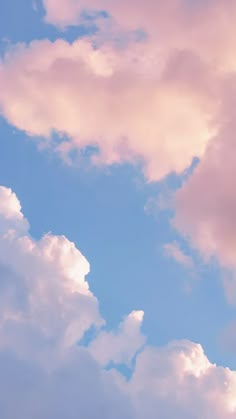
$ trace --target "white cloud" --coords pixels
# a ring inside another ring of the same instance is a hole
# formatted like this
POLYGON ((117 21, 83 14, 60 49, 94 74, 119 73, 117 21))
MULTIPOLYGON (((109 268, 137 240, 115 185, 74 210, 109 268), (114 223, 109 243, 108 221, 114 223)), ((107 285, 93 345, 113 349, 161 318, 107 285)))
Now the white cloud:
POLYGON ((210 364, 200 345, 188 341, 174 342, 161 348, 144 346, 145 339, 140 330, 144 312, 134 311, 126 317, 117 332, 100 330, 88 348, 82 347, 76 344, 85 331, 92 326, 101 327, 103 321, 99 313, 97 300, 90 291, 85 277, 89 270, 88 262, 75 246, 64 237, 47 235, 38 241, 33 240, 27 232, 28 223, 23 216, 18 199, 9 189, 1 188, 0 203, 0 220, 2 228, 0 238, 0 401, 1 419, 12 419, 18 417, 26 419, 76 419, 80 418, 87 419, 168 419, 212 419, 234 419, 236 414, 236 372, 210 364), (110 363, 129 363, 138 351, 132 377, 128 380, 115 369, 107 371, 102 367, 110 363))
POLYGON ((24 217, 21 211, 21 207, 20 203, 15 194, 9 189, 0 185, 0 203, 1 201, 0 210, 0 235, 11 230, 15 230, 16 232, 27 233, 29 226, 27 221, 24 217))
POLYGON ((102 365, 107 366, 111 361, 117 364, 126 364, 130 366, 132 360, 137 352, 145 343, 145 337, 139 332, 142 324, 144 313, 143 311, 133 311, 128 315, 120 325, 117 333, 104 331, 100 332, 97 338, 93 341, 89 347, 89 351, 96 360, 102 365))
POLYGON ((21 212, 20 204, 15 195, 8 189, 2 187, 0 198, 1 203, 0 222, 2 233, 0 240, 0 267, 2 275, 0 298, 1 302, 0 311, 1 315, 0 326, 0 347, 10 347, 16 344, 19 351, 27 357, 29 348, 32 348, 32 353, 42 358, 45 348, 48 357, 48 351, 56 349, 60 351, 74 344, 81 338, 86 330, 93 325, 100 326, 103 322, 99 313, 97 300, 90 291, 85 277, 88 273, 90 268, 88 262, 75 245, 65 238, 47 234, 38 241, 33 240, 27 233, 26 228, 28 224, 21 212), (44 343, 44 348, 38 344, 41 338, 44 343))
POLYGON ((210 363, 203 351, 202 346, 188 341, 174 342, 162 348, 148 348, 141 353, 138 357, 135 371, 131 380, 127 385, 130 394, 136 409, 136 417, 139 419, 149 418, 174 419, 212 419, 226 419, 235 417, 236 413, 236 403, 235 399, 236 385, 236 373, 224 368, 218 367, 210 363))

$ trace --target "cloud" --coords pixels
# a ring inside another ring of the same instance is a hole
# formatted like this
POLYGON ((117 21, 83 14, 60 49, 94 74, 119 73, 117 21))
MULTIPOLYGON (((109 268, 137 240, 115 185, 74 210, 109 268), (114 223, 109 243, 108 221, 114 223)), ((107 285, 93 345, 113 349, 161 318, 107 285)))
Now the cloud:
POLYGON ((104 331, 100 332, 97 338, 93 341, 89 347, 89 351, 92 355, 100 364, 105 366, 109 364, 111 361, 116 364, 127 364, 129 367, 135 355, 145 344, 145 337, 140 332, 140 328, 142 324, 144 313, 143 311, 133 311, 127 316, 121 324, 117 333, 104 331))
POLYGON ((55 24, 59 26, 63 26, 69 24, 73 25, 79 23, 81 11, 84 9, 81 6, 81 2, 72 0, 62 0, 59 4, 54 0, 42 0, 46 11, 46 16, 45 18, 47 22, 55 24))
POLYGON ((10 189, 0 186, 0 199, 1 203, 0 210, 0 233, 2 234, 8 231, 13 229, 14 231, 27 232, 29 228, 29 224, 22 214, 21 209, 20 203, 16 196, 10 189))
POLYGON ((95 49, 88 40, 78 40, 71 44, 61 40, 53 41, 36 41, 27 46, 21 44, 9 50, 0 66, 0 108, 2 113, 9 122, 33 137, 40 143, 42 139, 65 157, 74 149, 78 150, 91 145, 98 150, 92 158, 93 164, 109 164, 126 162, 142 164, 145 175, 148 180, 159 180, 173 171, 180 173, 190 165, 194 156, 202 157, 212 132, 212 127, 209 121, 215 108, 215 102, 211 96, 206 94, 206 89, 196 89, 193 82, 185 82, 182 75, 178 75, 178 67, 183 67, 183 71, 187 71, 188 66, 201 66, 198 59, 187 53, 182 55, 178 63, 162 59, 158 51, 158 47, 144 43, 135 43, 124 49, 117 49, 108 42, 95 49), (53 132, 62 137, 55 144, 53 132))
POLYGON ((222 276, 224 286, 228 300, 235 303, 236 299, 236 283, 235 279, 236 259, 236 232, 235 213, 236 207, 235 190, 235 174, 236 160, 234 151, 235 147, 235 104, 236 80, 234 75, 226 79, 224 85, 224 93, 221 103, 221 122, 217 136, 213 138, 208 147, 205 154, 191 176, 176 195, 176 202, 177 214, 175 220, 175 224, 180 231, 188 237, 193 246, 197 248, 205 259, 209 261, 212 257, 217 258, 220 264, 223 269, 228 269, 232 272, 222 276))
POLYGON ((210 363, 203 351, 201 345, 188 341, 172 342, 162 347, 152 347, 145 345, 145 339, 140 330, 144 313, 140 311, 134 311, 124 318, 117 332, 100 329, 104 322, 99 313, 97 300, 90 291, 85 277, 89 270, 88 262, 75 246, 64 237, 47 235, 38 241, 32 239, 25 228, 28 224, 21 211, 20 204, 15 194, 9 189, 2 187, 0 197, 1 218, 0 253, 0 370, 0 403, 2 419, 11 419, 21 414, 25 419, 66 418, 77 418, 142 419, 147 417, 155 419, 173 418, 180 419, 199 418, 234 419, 236 412, 235 394, 236 388, 236 372, 210 363), (113 368, 108 371, 102 367, 111 363, 129 363, 138 351, 130 380, 113 368), (97 327, 97 334, 88 347, 79 346, 78 342, 80 338, 92 326, 97 327))
POLYGON ((66 418, 75 419, 82 417, 86 419, 92 418, 117 419, 133 419, 133 410, 128 397, 122 394, 111 375, 100 369, 93 361, 86 352, 78 348, 75 354, 71 354, 62 360, 56 369, 48 372, 27 360, 23 361, 11 354, 0 353, 0 364, 1 368, 0 387, 0 395, 1 417, 4 419, 9 419, 17 417, 17 415, 26 419, 49 419, 53 418, 64 419, 66 418))
POLYGON ((188 269, 192 270, 194 267, 194 263, 192 258, 184 253, 182 249, 180 248, 178 243, 175 241, 171 243, 167 243, 163 246, 166 256, 173 259, 179 264, 188 269))
POLYGON ((40 358, 43 362, 52 361, 51 357, 56 357, 68 347, 75 344, 83 335, 85 331, 93 325, 99 327, 103 322, 99 313, 97 300, 90 291, 85 277, 89 271, 89 264, 85 258, 70 241, 63 237, 47 234, 38 241, 33 240, 27 232, 28 223, 23 216, 19 202, 15 194, 7 188, 0 188, 0 195, 1 204, 0 219, 1 230, 0 243, 1 299, 0 342, 0 347, 8 349, 16 345, 22 357, 35 356, 40 358), (32 353, 27 353, 30 348, 32 353), (57 353, 53 352, 57 347, 57 353), (43 345, 38 343, 42 341, 43 345))
POLYGON ((135 402, 137 418, 142 418, 146 417, 153 418, 160 417, 161 419, 174 418, 194 418, 198 419, 203 418, 210 419, 212 416, 217 419, 233 418, 235 414, 235 410, 236 406, 235 402, 236 380, 235 372, 211 364, 204 353, 201 346, 188 341, 173 342, 162 348, 148 348, 138 355, 135 371, 130 381, 127 385, 132 398, 135 402))
MULTIPOLYGON (((141 30, 146 33, 149 43, 155 42, 159 49, 165 56, 174 51, 193 51, 206 62, 214 65, 225 71, 235 70, 234 40, 236 35, 236 31, 234 23, 236 11, 236 7, 233 0, 225 2, 218 0, 211 0, 196 2, 185 0, 168 0, 164 2, 160 0, 147 0, 144 4, 143 0, 128 0, 124 3, 117 0, 84 0, 43 0, 46 16, 46 21, 62 28, 80 23, 83 17, 84 12, 91 12, 106 11, 112 22, 113 26, 118 25, 119 29, 134 31, 141 30)), ((98 14, 98 25, 102 31, 104 24, 98 14)), ((194 82, 199 83, 198 76, 194 82)))
MULTIPOLYGON (((215 38, 211 35, 216 35, 218 39, 222 39, 222 29, 226 30, 225 35, 233 41, 233 15, 235 11, 235 6, 234 2, 230 0, 226 3, 222 4, 219 0, 195 3, 184 0, 168 0, 164 3, 160 0, 147 0, 145 4, 140 0, 128 0, 125 5, 117 0, 88 0, 84 1, 80 0, 43 0, 46 13, 46 20, 51 23, 60 26, 77 25, 81 20, 81 14, 85 11, 107 11, 118 23, 131 29, 142 28, 152 35, 157 33, 163 40, 163 36, 168 37, 173 42, 182 42, 187 44, 200 37, 199 24, 206 30, 206 23, 210 24, 211 33, 207 34, 204 32, 203 36, 207 35, 208 39, 207 45, 203 45, 202 48, 208 48, 212 42, 216 47, 215 38), (184 30, 189 28, 192 24, 192 31, 186 40, 182 35, 184 30), (220 33, 216 33, 216 28, 221 29, 220 33), (230 28, 226 23, 231 23, 230 28), (211 22, 210 17, 215 19, 211 22)), ((221 41, 219 47, 223 46, 221 41)))
POLYGON ((220 104, 225 94, 225 78, 234 73, 236 67, 234 50, 235 30, 234 19, 236 8, 233 2, 208 1, 199 3, 179 0, 165 2, 150 0, 146 2, 130 0, 125 5, 117 1, 94 0, 84 3, 78 0, 44 0, 47 22, 62 25, 77 24, 81 16, 81 12, 86 9, 107 11, 119 32, 143 30, 147 34, 140 42, 129 38, 127 42, 115 44, 113 35, 102 38, 102 29, 91 39, 76 40, 71 44, 61 40, 54 41, 36 41, 26 45, 17 45, 9 49, 0 65, 0 111, 9 122, 41 142, 43 137, 47 143, 67 159, 73 149, 79 150, 92 145, 96 151, 92 158, 93 164, 109 164, 126 162, 142 164, 147 181, 159 180, 172 172, 181 173, 190 165, 194 157, 203 158, 208 144, 218 135, 223 116, 220 104), (61 137, 55 142, 55 132, 61 137))

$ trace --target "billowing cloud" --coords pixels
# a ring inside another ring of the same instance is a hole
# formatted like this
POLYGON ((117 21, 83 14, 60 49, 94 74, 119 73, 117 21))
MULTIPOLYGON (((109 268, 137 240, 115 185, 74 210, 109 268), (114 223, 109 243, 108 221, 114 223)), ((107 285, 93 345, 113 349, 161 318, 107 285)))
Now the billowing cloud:
POLYGON ((135 371, 130 381, 127 385, 128 391, 135 403, 136 412, 137 418, 143 419, 146 417, 153 419, 157 417, 162 419, 175 418, 197 419, 204 418, 209 419, 213 417, 217 419, 234 418, 236 409, 235 397, 236 385, 236 377, 235 372, 219 367, 210 363, 203 351, 201 346, 188 341, 181 341, 179 342, 172 342, 168 345, 162 348, 148 348, 138 355, 135 371))
POLYGON ((236 389, 236 372, 211 364, 200 345, 187 341, 172 342, 162 348, 145 346, 145 339, 140 330, 144 312, 135 310, 125 318, 118 331, 99 330, 103 322, 99 313, 97 301, 91 292, 85 278, 89 270, 88 262, 75 246, 64 237, 47 235, 37 242, 28 235, 28 224, 21 211, 20 204, 15 194, 10 190, 2 187, 0 197, 1 218, 0 253, 1 320, 0 325, 0 403, 2 419, 11 419, 21 414, 25 419, 66 418, 92 418, 117 419, 172 418, 179 419, 200 418, 233 419, 236 413, 235 393, 236 389), (114 363, 127 363, 133 369, 129 380, 114 368, 107 370, 102 367, 114 363), (92 326, 97 328, 97 335, 87 348, 78 344, 80 337, 92 326), (129 363, 138 352, 134 365, 129 363))
POLYGON ((0 234, 3 234, 9 230, 13 230, 17 232, 23 232, 27 233, 29 226, 27 221, 22 214, 21 209, 20 203, 16 196, 10 189, 0 186, 0 199, 1 203, 0 210, 0 234))
POLYGON ((186 83, 178 73, 178 67, 201 66, 198 59, 183 53, 176 63, 163 61, 157 49, 145 44, 132 44, 131 48, 119 50, 107 44, 95 49, 88 40, 77 40, 72 45, 60 39, 53 43, 48 41, 32 42, 29 46, 21 45, 9 50, 0 66, 0 110, 9 122, 32 136, 44 137, 56 150, 65 155, 74 149, 80 149, 90 145, 99 150, 93 157, 93 163, 111 164, 115 162, 142 162, 147 179, 152 180, 159 179, 173 171, 180 173, 190 164, 194 156, 202 156, 213 129, 209 121, 215 108, 215 102, 202 90, 197 91, 192 83, 186 83), (53 135, 56 131, 61 137, 60 144, 53 142, 53 135))
POLYGON ((130 366, 133 359, 138 350, 141 349, 145 342, 145 337, 141 334, 140 329, 143 320, 144 312, 142 311, 133 311, 126 317, 120 326, 118 332, 113 332, 101 331, 97 338, 93 340, 89 348, 89 351, 92 355, 100 364, 105 366, 112 362, 116 364, 126 364, 130 366))
POLYGON ((32 350, 32 355, 39 357, 44 361, 49 357, 59 355, 64 349, 73 345, 83 336, 84 332, 92 326, 100 326, 103 322, 99 313, 97 300, 90 291, 85 277, 89 271, 89 264, 85 258, 67 238, 46 234, 39 242, 32 239, 25 228, 28 224, 21 212, 20 204, 15 194, 7 188, 0 188, 1 207, 0 216, 1 233, 0 242, 1 299, 0 342, 0 348, 7 348, 16 345, 22 356, 28 357, 28 348, 32 350), (54 354, 54 348, 58 348, 58 353, 54 354), (42 339, 44 346, 38 344, 42 339))
POLYGON ((0 66, 0 111, 9 122, 32 136, 47 139, 48 143, 67 158, 71 150, 92 146, 95 151, 92 159, 94 163, 108 164, 125 162, 142 163, 147 180, 159 180, 173 171, 180 173, 190 165, 193 157, 203 158, 208 144, 218 136, 223 117, 220 104, 225 94, 225 79, 235 72, 236 67, 234 49, 236 31, 234 23, 236 12, 235 4, 231 1, 190 2, 185 0, 163 1, 148 0, 147 2, 130 0, 124 4, 120 1, 92 0, 85 3, 79 0, 45 0, 46 20, 60 26, 78 23, 82 12, 87 9, 93 11, 106 10, 121 32, 143 30, 146 34, 140 42, 132 38, 118 46, 106 35, 103 40, 100 27, 98 38, 78 40, 71 44, 61 40, 55 42, 43 41, 33 42, 27 46, 22 44, 9 49, 0 66), (60 140, 55 141, 54 132, 60 135, 60 140))

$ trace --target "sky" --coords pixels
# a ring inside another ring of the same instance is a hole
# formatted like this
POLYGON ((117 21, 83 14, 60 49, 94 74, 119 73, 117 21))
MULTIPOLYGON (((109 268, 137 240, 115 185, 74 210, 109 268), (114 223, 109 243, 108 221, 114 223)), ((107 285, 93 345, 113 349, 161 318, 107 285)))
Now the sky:
POLYGON ((1 419, 54 419, 143 419, 147 417, 155 419, 234 419, 236 415, 236 284, 235 112, 236 90, 235 28, 236 6, 233 0, 156 0, 109 0, 3 0, 0 4, 0 411, 1 419))

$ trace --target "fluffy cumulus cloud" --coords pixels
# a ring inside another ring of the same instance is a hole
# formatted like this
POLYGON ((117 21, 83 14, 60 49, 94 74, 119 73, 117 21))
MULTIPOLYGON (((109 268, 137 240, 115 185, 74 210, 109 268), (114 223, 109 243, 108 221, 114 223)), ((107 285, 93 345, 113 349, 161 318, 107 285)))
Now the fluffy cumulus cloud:
POLYGON ((94 341, 90 344, 89 350, 92 355, 100 364, 105 366, 112 362, 116 364, 123 364, 130 365, 135 355, 145 342, 145 337, 140 332, 141 327, 144 315, 144 311, 133 311, 126 317, 120 326, 118 333, 102 331, 94 341))
POLYGON ((163 419, 174 418, 191 418, 197 419, 204 418, 209 419, 213 417, 219 419, 235 417, 235 402, 236 380, 235 372, 211 364, 205 355, 201 346, 188 341, 173 342, 161 349, 152 348, 148 348, 141 353, 138 357, 134 373, 130 381, 127 385, 129 393, 135 404, 137 418, 149 417, 154 418, 159 417, 163 419))
POLYGON ((0 210, 0 230, 1 234, 2 234, 9 230, 14 230, 14 231, 23 233, 28 231, 29 226, 27 221, 24 217, 21 211, 21 207, 19 201, 14 193, 9 189, 4 187, 0 187, 0 199, 1 203, 0 210))
POLYGON ((9 122, 30 135, 43 137, 65 157, 73 149, 81 149, 87 146, 93 146, 98 150, 93 157, 93 162, 107 164, 126 161, 143 163, 146 176, 149 180, 160 179, 171 171, 182 172, 191 162, 194 155, 201 156, 204 152, 206 144, 213 129, 209 122, 210 116, 215 108, 215 104, 210 97, 206 96, 205 91, 199 92, 189 83, 185 83, 179 75, 171 74, 176 66, 202 66, 198 61, 191 64, 192 57, 184 56, 168 64, 169 74, 164 74, 163 66, 167 65, 158 52, 145 44, 133 44, 127 49, 118 49, 107 43, 95 49, 88 40, 78 40, 71 44, 59 39, 53 43, 48 41, 34 41, 29 46, 19 45, 9 50, 0 66, 0 110, 9 122), (61 138, 58 144, 53 141, 55 131, 61 138))
POLYGON ((76 418, 143 419, 147 417, 153 418, 203 418, 230 419, 235 417, 236 411, 235 395, 236 389, 236 372, 211 364, 200 345, 187 341, 173 342, 162 348, 145 346, 145 339, 140 330, 144 313, 140 311, 134 311, 125 318, 117 331, 106 331, 103 326, 104 322, 99 313, 97 300, 91 292, 85 278, 89 271, 89 263, 76 247, 64 237, 47 235, 37 242, 30 237, 28 230, 29 226, 21 211, 21 206, 15 194, 9 189, 0 187, 0 219, 1 223, 0 246, 1 303, 0 338, 0 400, 1 418, 11 419, 19 415, 25 419, 76 418), (82 335, 93 326, 97 329, 96 335, 87 347, 79 343, 82 335), (112 364, 127 364, 131 369, 131 378, 124 377, 112 364), (109 370, 103 368, 110 364, 109 370))
POLYGON ((1 210, 0 214, 1 234, 0 246, 1 296, 0 346, 6 349, 16 344, 21 356, 28 357, 28 349, 31 348, 32 356, 41 357, 43 362, 57 356, 67 348, 76 343, 91 326, 100 326, 103 322, 99 313, 97 300, 92 294, 85 279, 89 271, 89 264, 85 258, 70 241, 63 237, 54 236, 47 234, 39 241, 33 240, 27 232, 28 223, 21 213, 20 204, 15 194, 5 187, 0 189, 1 210), (42 339, 44 343, 43 347, 39 344, 42 339), (54 348, 57 348, 58 352, 54 354, 54 348))

